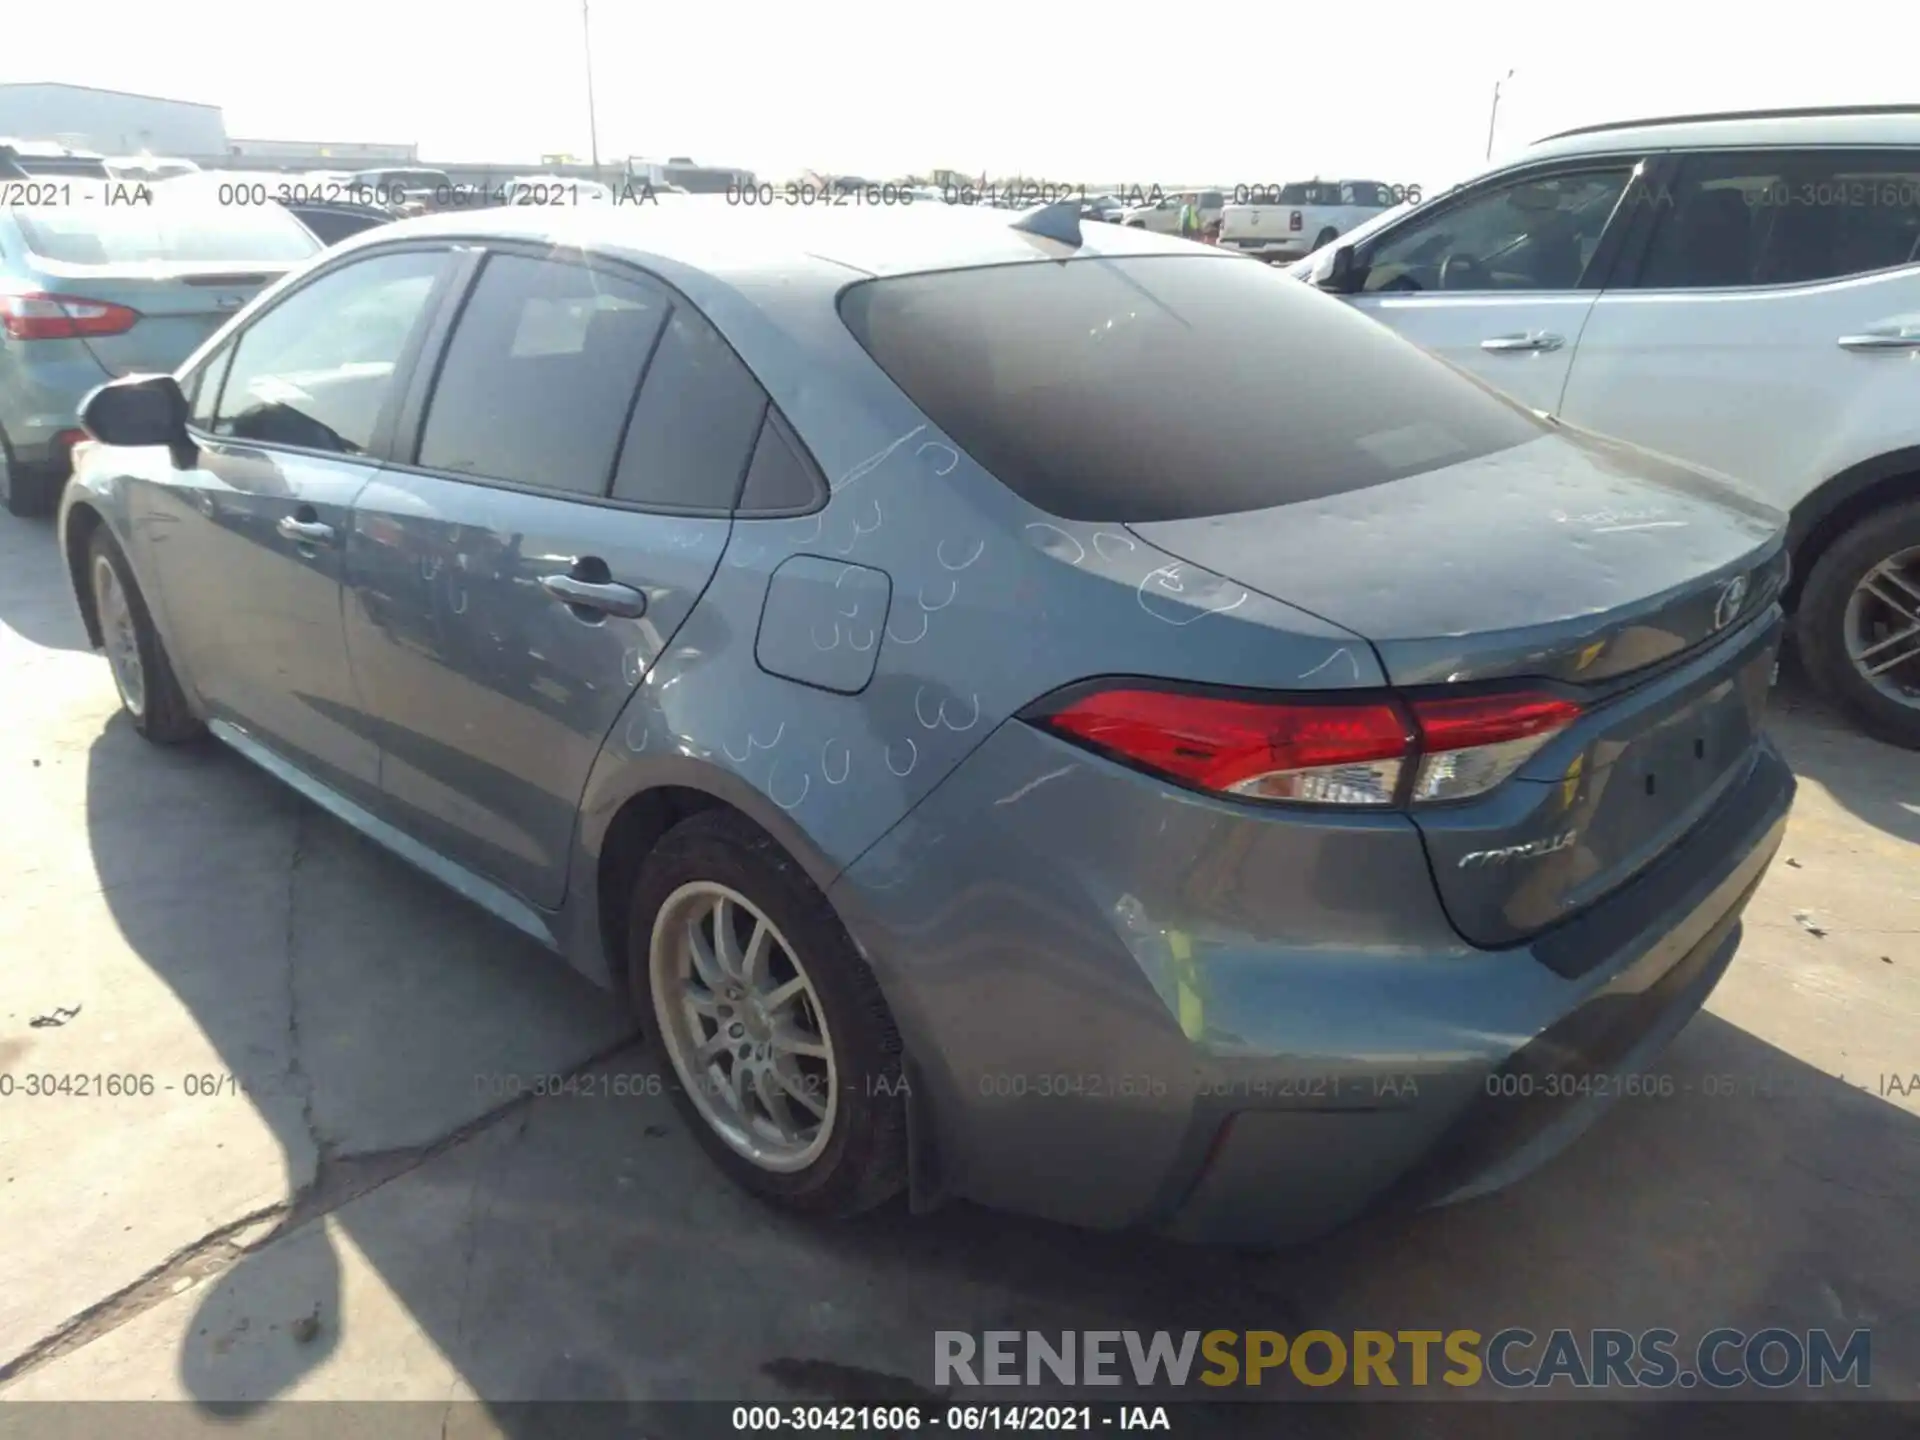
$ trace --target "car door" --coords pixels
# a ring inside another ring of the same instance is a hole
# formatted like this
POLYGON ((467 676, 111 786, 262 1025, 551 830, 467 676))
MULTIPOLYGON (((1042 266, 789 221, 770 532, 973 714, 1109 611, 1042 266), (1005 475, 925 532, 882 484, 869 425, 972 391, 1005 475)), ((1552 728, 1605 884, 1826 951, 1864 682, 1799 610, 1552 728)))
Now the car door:
POLYGON ((190 374, 195 462, 137 490, 131 502, 192 682, 213 717, 227 720, 342 793, 369 797, 377 790, 377 747, 368 735, 348 665, 341 620, 344 549, 352 499, 376 471, 401 400, 407 368, 450 269, 445 251, 399 250, 365 255, 318 273, 272 303, 190 374))
POLYGON ((732 510, 768 401, 730 348, 687 302, 638 272, 501 246, 472 261, 477 271, 434 378, 423 375, 408 403, 409 447, 355 501, 349 552, 348 644, 359 688, 379 720, 381 791, 395 819, 436 850, 539 906, 562 899, 577 807, 592 763, 617 715, 702 595, 729 537, 732 510))
POLYGON ((1857 462, 1913 443, 1920 404, 1920 149, 1800 148, 1705 152, 1678 157, 1655 226, 1593 305, 1561 407, 1565 419, 1723 470, 1788 509, 1819 482, 1857 462))
POLYGON ((1579 337, 1618 242, 1606 243, 1623 230, 1633 205, 1626 200, 1638 158, 1613 158, 1539 165, 1503 174, 1416 211, 1361 246, 1350 303, 1413 341, 1495 385, 1529 407, 1548 412, 1557 409, 1579 337))

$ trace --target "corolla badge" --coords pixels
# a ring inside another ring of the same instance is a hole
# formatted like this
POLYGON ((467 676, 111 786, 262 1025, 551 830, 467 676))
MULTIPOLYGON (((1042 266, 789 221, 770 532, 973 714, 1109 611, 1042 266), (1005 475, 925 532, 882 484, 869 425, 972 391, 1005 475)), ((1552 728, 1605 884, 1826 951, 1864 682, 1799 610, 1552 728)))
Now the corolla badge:
POLYGON ((1503 865, 1515 861, 1541 858, 1573 846, 1577 837, 1577 831, 1569 830, 1558 835, 1508 847, 1471 852, 1459 859, 1457 868, 1464 869, 1503 865))
POLYGON ((1725 629, 1737 618, 1747 598, 1749 583, 1746 576, 1736 577, 1725 586, 1715 606, 1713 621, 1715 631, 1725 629))

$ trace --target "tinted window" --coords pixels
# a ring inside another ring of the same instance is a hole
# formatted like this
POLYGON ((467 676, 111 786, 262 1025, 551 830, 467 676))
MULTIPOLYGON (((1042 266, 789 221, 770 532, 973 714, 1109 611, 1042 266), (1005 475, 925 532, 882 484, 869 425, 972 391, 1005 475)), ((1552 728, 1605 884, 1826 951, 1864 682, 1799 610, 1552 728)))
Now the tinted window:
POLYGON ((790 513, 810 509, 824 497, 825 487, 814 468, 803 458, 798 442, 788 433, 785 426, 770 412, 761 430, 737 510, 744 514, 790 513))
POLYGON ((767 404, 760 386, 716 331, 686 305, 676 306, 645 377, 619 461, 612 492, 615 497, 647 505, 725 509, 733 507, 767 404))
POLYGON ((374 256, 347 265, 302 287, 254 321, 240 336, 220 399, 213 433, 238 439, 293 445, 345 454, 362 454, 372 448, 384 407, 396 397, 396 369, 447 259, 441 252, 407 252, 374 256))
POLYGON ((1626 168, 1512 181, 1416 219, 1382 237, 1367 255, 1366 291, 1471 290, 1475 291, 1566 290, 1578 288, 1632 171, 1626 168))
POLYGON ((1309 203, 1309 197, 1317 187, 1296 183, 1283 186, 1278 197, 1278 203, 1285 205, 1300 205, 1309 203))
POLYGON ((1268 268, 1228 255, 1023 264, 867 281, 849 288, 841 304, 846 324, 879 364, 931 419, 1023 498, 1058 517, 1126 522, 1241 512, 1353 490, 1522 444, 1543 432, 1537 419, 1337 301, 1268 268), (1287 361, 1303 354, 1315 357, 1307 368, 1287 361))
POLYGON ((321 251, 321 243, 284 209, 273 205, 258 207, 219 205, 209 193, 187 196, 173 187, 189 183, 183 179, 153 187, 151 203, 107 204, 86 203, 60 208, 12 210, 29 250, 43 258, 66 264, 107 266, 158 262, 229 263, 240 264, 300 262, 321 251))
POLYGON ((547 488, 604 495, 639 378, 668 310, 666 298, 650 286, 574 264, 497 253, 489 258, 454 332, 429 405, 417 462, 422 466, 547 488))
POLYGON ((1636 284, 1640 288, 1702 288, 1807 283, 1920 262, 1920 151, 1767 151, 1696 155, 1686 158, 1668 192, 1658 196, 1659 219, 1636 284))

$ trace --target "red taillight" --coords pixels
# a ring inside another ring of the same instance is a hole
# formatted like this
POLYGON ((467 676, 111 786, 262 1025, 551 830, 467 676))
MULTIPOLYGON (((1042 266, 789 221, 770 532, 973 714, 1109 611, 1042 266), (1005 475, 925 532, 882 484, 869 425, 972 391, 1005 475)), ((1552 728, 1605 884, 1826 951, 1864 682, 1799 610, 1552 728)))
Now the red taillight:
POLYGON ((0 294, 0 325, 11 340, 66 339, 119 334, 129 330, 141 317, 137 311, 111 302, 37 292, 0 294))
POLYGON ((1289 228, 1293 231, 1299 231, 1303 229, 1303 217, 1300 211, 1296 210, 1291 212, 1289 228))
POLYGON ((1410 703, 1419 732, 1422 757, 1409 798, 1414 802, 1450 800, 1481 793, 1504 780, 1557 733, 1583 713, 1578 703, 1550 695, 1522 692, 1459 698, 1449 697, 1416 699, 1410 703))
POLYGON ((1195 787, 1244 797, 1349 804, 1391 804, 1398 788, 1401 764, 1412 750, 1410 728, 1403 711, 1390 700, 1352 701, 1249 702, 1171 691, 1118 689, 1088 693, 1045 718, 1050 728, 1099 747, 1133 763, 1195 787))
POLYGON ((1582 712, 1578 703, 1543 694, 1517 693, 1404 701, 1394 696, 1293 697, 1251 701, 1173 690, 1094 689, 1036 717, 1048 728, 1186 785, 1236 797, 1340 805, 1380 806, 1462 799, 1496 786, 1582 712))

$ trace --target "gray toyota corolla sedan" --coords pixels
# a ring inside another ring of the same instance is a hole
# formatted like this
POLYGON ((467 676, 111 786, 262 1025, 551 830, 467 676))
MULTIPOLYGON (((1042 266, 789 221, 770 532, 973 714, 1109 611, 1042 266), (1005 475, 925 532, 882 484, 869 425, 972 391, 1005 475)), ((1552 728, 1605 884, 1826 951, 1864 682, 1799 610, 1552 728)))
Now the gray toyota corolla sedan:
POLYGON ((215 737, 558 953, 634 1006, 686 1118, 716 1161, 753 1192, 816 1214, 957 1196, 1082 1223, 1260 1243, 1320 1233, 1366 1207, 1454 1200, 1508 1182, 1549 1156, 1616 1098, 1672 1094, 1657 1057, 1730 964, 1743 908, 1778 845, 1794 782, 1760 728, 1781 627, 1782 517, 1696 470, 1542 420, 1288 276, 1212 248, 1073 218, 927 206, 753 212, 680 200, 654 207, 453 212, 356 236, 261 296, 170 377, 119 380, 95 393, 59 530, 81 608, 137 731, 156 742, 215 737))

